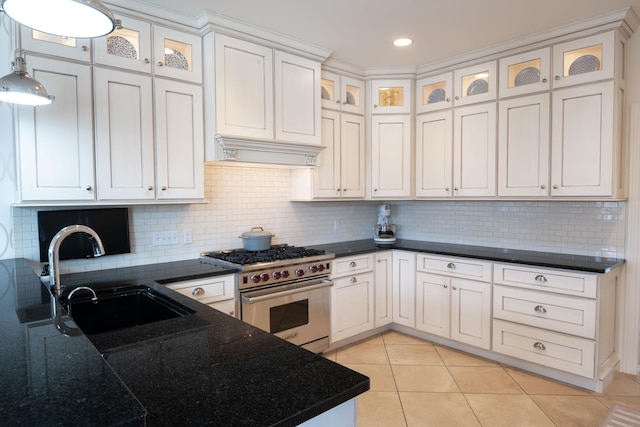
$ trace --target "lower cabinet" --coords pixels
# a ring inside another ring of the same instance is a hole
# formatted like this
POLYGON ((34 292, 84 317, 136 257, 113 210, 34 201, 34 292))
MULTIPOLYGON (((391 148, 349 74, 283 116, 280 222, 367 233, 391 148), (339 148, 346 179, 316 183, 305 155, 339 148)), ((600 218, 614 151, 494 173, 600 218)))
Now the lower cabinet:
POLYGON ((374 325, 376 328, 382 326, 392 323, 393 319, 393 308, 392 303, 393 299, 392 286, 393 275, 392 254, 391 250, 375 254, 375 269, 374 273, 375 291, 374 325))
POLYGON ((416 319, 415 328, 419 330, 485 349, 491 349, 491 283, 457 277, 477 273, 479 278, 491 271, 490 265, 485 265, 474 260, 469 261, 451 258, 434 257, 419 255, 416 277, 416 319), (425 271, 436 271, 440 264, 449 267, 453 276, 429 273, 425 271), (433 270, 420 271, 429 265, 433 270))
POLYGON ((374 313, 373 309, 374 301, 374 280, 373 272, 368 272, 355 275, 333 279, 332 296, 332 317, 331 342, 339 341, 369 330, 374 328, 374 313))
POLYGON ((202 279, 198 279, 171 283, 167 285, 168 288, 208 305, 233 317, 237 317, 236 303, 235 298, 235 275, 229 275, 215 276, 202 279))
POLYGON ((416 253, 405 251, 393 251, 393 258, 392 288, 393 298, 393 322, 402 325, 410 327, 415 327, 415 305, 416 263, 416 253))

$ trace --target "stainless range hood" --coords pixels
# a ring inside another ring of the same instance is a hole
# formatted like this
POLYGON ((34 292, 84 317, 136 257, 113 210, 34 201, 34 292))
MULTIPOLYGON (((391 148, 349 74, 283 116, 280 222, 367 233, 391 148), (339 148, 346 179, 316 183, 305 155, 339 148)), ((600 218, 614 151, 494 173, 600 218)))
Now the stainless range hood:
POLYGON ((326 147, 320 145, 300 143, 285 141, 256 139, 252 138, 216 134, 214 137, 215 143, 213 158, 219 161, 232 161, 254 163, 261 163, 276 164, 298 166, 315 166, 318 154, 326 147))

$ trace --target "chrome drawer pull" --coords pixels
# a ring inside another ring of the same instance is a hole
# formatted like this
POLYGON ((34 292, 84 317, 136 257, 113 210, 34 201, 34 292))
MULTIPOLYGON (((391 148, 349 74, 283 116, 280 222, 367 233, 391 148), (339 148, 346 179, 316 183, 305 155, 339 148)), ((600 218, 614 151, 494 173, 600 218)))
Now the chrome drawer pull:
POLYGON ((350 280, 350 283, 355 283, 357 282, 357 278, 356 277, 352 277, 350 280))
POLYGON ((350 262, 349 267, 353 268, 357 266, 356 262, 355 261, 351 261, 353 262, 350 262))
POLYGON ((203 288, 199 287, 197 287, 192 291, 192 295, 197 297, 203 295, 205 292, 203 288))
POLYGON ((545 276, 541 275, 537 275, 534 280, 540 282, 545 283, 547 282, 547 278, 545 276))
POLYGON ((533 344, 533 347, 537 350, 546 350, 546 348, 544 344, 540 342, 537 342, 533 344))
POLYGON ((451 269, 455 269, 456 267, 454 263, 448 263, 447 266, 447 268, 451 269))
POLYGON ((539 305, 535 307, 534 310, 539 313, 546 313, 547 311, 547 309, 543 306, 539 305))

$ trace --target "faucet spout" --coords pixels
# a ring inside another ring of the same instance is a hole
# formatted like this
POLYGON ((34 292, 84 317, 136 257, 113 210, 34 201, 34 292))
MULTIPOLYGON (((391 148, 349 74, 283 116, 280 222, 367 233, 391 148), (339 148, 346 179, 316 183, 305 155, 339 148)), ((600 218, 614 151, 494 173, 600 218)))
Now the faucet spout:
POLYGON ((61 289, 59 267, 59 250, 62 243, 69 235, 80 232, 88 234, 92 243, 94 256, 101 256, 105 254, 103 243, 97 233, 90 227, 83 225, 71 225, 61 229, 52 239, 48 249, 48 255, 50 274, 50 285, 51 289, 55 289, 55 297, 59 298, 61 294, 61 289))

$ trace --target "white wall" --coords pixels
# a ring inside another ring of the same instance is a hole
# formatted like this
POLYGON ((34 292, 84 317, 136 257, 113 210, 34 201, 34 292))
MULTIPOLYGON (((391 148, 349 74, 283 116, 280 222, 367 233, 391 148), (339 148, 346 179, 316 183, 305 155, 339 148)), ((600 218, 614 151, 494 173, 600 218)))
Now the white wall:
MULTIPOLYGON (((131 206, 132 238, 132 253, 89 260, 63 261, 62 271, 80 271, 195 258, 203 251, 241 247, 240 234, 254 226, 261 226, 275 234, 274 243, 305 245, 372 238, 372 229, 377 219, 377 207, 381 202, 368 201, 354 202, 289 202, 290 172, 285 169, 207 165, 206 170, 206 196, 210 203, 197 205, 131 206), (179 245, 155 247, 151 245, 153 231, 178 230, 181 239, 179 245), (192 231, 193 244, 182 244, 182 232, 185 228, 192 231), (333 230, 337 220, 339 230, 333 230)), ((399 225, 399 238, 416 239, 603 256, 624 256, 625 203, 579 202, 467 202, 408 201, 391 203, 394 221, 399 225)), ((14 217, 16 256, 38 260, 37 227, 37 208, 14 208, 14 217)))

